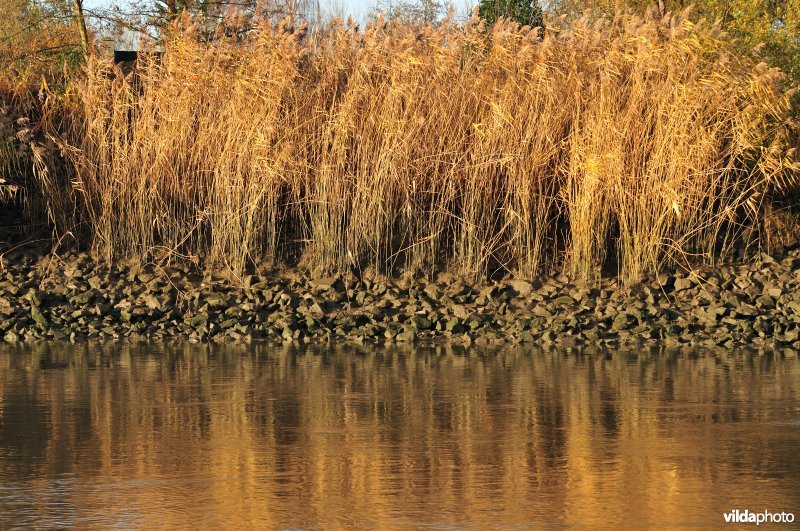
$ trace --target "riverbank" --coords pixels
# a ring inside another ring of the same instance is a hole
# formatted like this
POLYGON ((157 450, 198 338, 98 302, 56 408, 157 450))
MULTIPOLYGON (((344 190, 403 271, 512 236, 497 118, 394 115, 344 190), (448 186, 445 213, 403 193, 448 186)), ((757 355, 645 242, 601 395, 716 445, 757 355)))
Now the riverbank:
POLYGON ((173 338, 200 341, 330 341, 378 343, 406 342, 471 344, 536 343, 569 346, 581 344, 620 345, 719 345, 728 347, 750 345, 800 347, 800 247, 794 246, 771 256, 763 254, 749 262, 659 276, 628 288, 608 278, 591 284, 574 282, 563 276, 538 281, 508 280, 479 285, 448 273, 439 273, 434 280, 344 276, 313 278, 292 271, 266 270, 237 279, 230 275, 197 275, 184 266, 166 268, 98 264, 85 254, 71 254, 63 257, 5 256, 0 271, 0 337, 9 342, 38 340, 153 339, 173 338))

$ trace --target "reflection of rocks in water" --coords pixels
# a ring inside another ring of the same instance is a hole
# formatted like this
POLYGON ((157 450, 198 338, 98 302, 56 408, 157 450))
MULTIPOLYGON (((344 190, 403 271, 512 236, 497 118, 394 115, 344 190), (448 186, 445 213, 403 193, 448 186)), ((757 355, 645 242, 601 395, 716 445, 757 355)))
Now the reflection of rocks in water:
POLYGON ((41 369, 64 369, 69 367, 68 363, 62 361, 54 360, 50 358, 44 358, 40 360, 39 365, 41 369))
POLYGON ((6 382, 3 386, 4 392, 8 392, 8 387, 12 388, 14 400, 10 400, 4 395, 0 409, 0 484, 6 476, 8 470, 22 477, 33 476, 46 458, 47 449, 52 435, 49 416, 44 403, 40 402, 28 386, 29 382, 6 382), (24 395, 25 399, 18 399, 17 393, 24 395))
MULTIPOLYGON (((457 346, 387 348, 307 345, 147 343, 44 344, 0 345, 0 483, 14 481, 28 489, 25 511, 43 517, 54 509, 31 501, 48 497, 45 485, 56 473, 69 473, 72 480, 63 496, 75 510, 66 523, 80 527, 90 515, 108 523, 128 514, 134 527, 179 527, 187 516, 215 527, 406 527, 419 523, 481 527, 543 521, 551 526, 603 527, 622 520, 635 527, 650 527, 656 515, 673 525, 710 527, 729 506, 799 507, 800 465, 797 455, 796 405, 800 390, 800 362, 793 351, 644 350, 626 352, 597 350, 547 351, 517 347, 467 349, 457 346), (745 488, 758 480, 759 489, 745 488)), ((0 513, 0 526, 7 522, 8 509, 0 513)))

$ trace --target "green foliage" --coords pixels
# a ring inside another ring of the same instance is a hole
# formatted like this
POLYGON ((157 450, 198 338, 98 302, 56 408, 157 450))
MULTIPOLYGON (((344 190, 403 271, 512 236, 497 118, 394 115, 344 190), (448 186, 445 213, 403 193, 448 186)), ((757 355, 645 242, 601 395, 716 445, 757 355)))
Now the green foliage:
POLYGON ((23 84, 28 78, 37 79, 51 71, 60 71, 63 67, 72 65, 79 42, 73 25, 68 2, 58 1, 8 0, 0 11, 0 82, 16 85, 23 84))
POLYGON ((480 0, 478 15, 490 24, 494 24, 500 17, 517 22, 522 25, 527 25, 533 27, 543 27, 543 12, 538 0, 480 0))
MULTIPOLYGON (((709 22, 718 22, 729 37, 736 39, 739 53, 755 54, 770 65, 780 68, 786 75, 788 83, 795 86, 800 85, 800 0, 696 0, 691 3, 680 0, 664 0, 659 3, 661 12, 682 12, 690 4, 690 18, 695 21, 705 19, 709 22)), ((548 12, 553 20, 563 15, 567 24, 588 12, 595 15, 614 16, 621 7, 640 13, 656 4, 653 0, 568 0, 552 0, 548 5, 548 12)))
POLYGON ((760 2, 736 0, 724 9, 709 10, 711 17, 722 20, 724 27, 733 37, 737 38, 744 49, 755 49, 770 65, 781 68, 792 84, 800 84, 800 0, 779 0, 772 2, 760 2))

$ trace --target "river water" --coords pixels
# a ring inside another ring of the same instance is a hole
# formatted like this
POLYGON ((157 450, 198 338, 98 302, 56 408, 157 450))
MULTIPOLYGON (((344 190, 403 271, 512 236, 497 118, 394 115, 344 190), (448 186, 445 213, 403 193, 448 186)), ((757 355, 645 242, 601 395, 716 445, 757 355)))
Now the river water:
POLYGON ((297 528, 520 527, 571 528, 720 527, 731 509, 800 513, 800 360, 794 352, 547 351, 509 347, 493 350, 170 344, 82 344, 0 345, 0 527, 297 528))

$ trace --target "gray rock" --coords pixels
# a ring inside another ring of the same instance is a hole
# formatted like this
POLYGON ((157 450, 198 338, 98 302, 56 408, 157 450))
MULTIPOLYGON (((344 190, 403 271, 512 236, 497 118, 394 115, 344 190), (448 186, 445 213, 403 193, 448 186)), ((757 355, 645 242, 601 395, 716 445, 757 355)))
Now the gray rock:
POLYGON ((493 286, 488 286, 481 289, 478 295, 479 297, 486 298, 490 298, 495 295, 497 290, 496 286, 491 285, 493 286))
POLYGON ((563 295, 553 300, 553 304, 560 306, 569 305, 575 304, 576 302, 573 298, 567 295, 563 295))
POLYGON ((245 289, 252 289, 254 285, 258 284, 261 280, 259 276, 255 275, 247 275, 242 279, 243 285, 245 289))
POLYGON ((411 318, 411 322, 416 329, 421 330, 429 330, 432 326, 432 322, 427 317, 416 315, 411 318))
POLYGON ((142 299, 142 301, 148 308, 152 310, 161 308, 163 306, 162 302, 157 299, 154 295, 145 295, 142 299))
POLYGON ((526 296, 533 291, 533 286, 530 282, 523 280, 513 280, 510 284, 511 287, 522 296, 526 296))
POLYGON ((92 301, 95 297, 95 293, 92 291, 86 291, 74 295, 71 299, 71 302, 76 305, 83 305, 87 304, 92 301))
POLYGON ((775 301, 771 296, 767 295, 762 295, 756 299, 756 305, 762 307, 766 309, 771 309, 775 307, 775 301))
POLYGON ((771 287, 765 288, 766 295, 776 300, 780 298, 783 292, 781 288, 772 286, 774 287, 771 287))
POLYGON ((38 307, 39 306, 31 306, 30 313, 31 317, 38 326, 42 329, 47 328, 48 322, 38 307))
POLYGON ((411 327, 404 327, 402 332, 396 336, 396 340, 404 342, 413 342, 417 339, 416 331, 411 327))
POLYGON ((452 313, 456 317, 462 319, 466 319, 472 313, 467 310, 465 306, 458 304, 451 306, 452 313))
POLYGON ((613 319, 611 327, 612 331, 620 331, 628 329, 632 324, 633 318, 629 315, 624 313, 620 313, 613 319))
POLYGON ((334 275, 328 277, 320 278, 311 280, 311 285, 319 290, 324 291, 340 291, 344 289, 344 285, 341 279, 338 275, 334 275))
POLYGON ((461 323, 461 321, 457 318, 451 318, 446 321, 445 326, 445 330, 454 334, 463 333, 466 329, 461 323))
POLYGON ((39 292, 35 289, 31 289, 24 295, 23 299, 29 302, 33 306, 41 306, 41 300, 39 292))
POLYGON ((194 317, 190 319, 189 324, 192 328, 197 329, 201 329, 205 328, 208 323, 208 319, 206 315, 201 314, 194 317))

